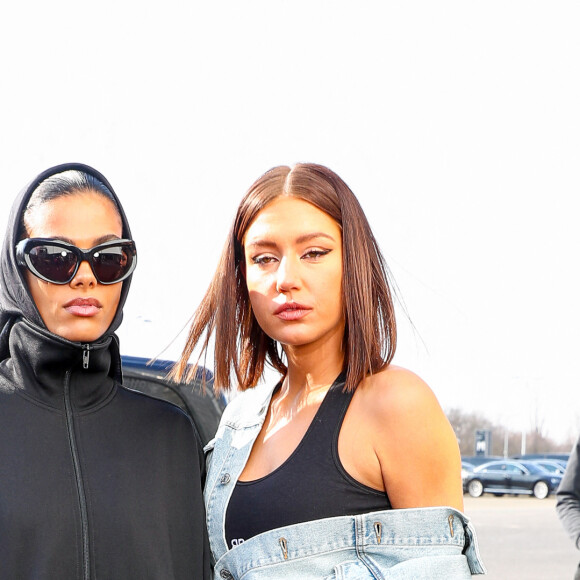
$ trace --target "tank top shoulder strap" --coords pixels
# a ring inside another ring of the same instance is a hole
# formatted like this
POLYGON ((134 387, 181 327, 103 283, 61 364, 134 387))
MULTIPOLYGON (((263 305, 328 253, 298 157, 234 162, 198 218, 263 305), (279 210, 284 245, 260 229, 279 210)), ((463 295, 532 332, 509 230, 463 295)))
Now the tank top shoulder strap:
POLYGON ((343 372, 336 380, 330 388, 324 400, 322 409, 324 418, 331 421, 335 425, 338 432, 342 423, 347 410, 354 395, 354 391, 344 391, 346 376, 343 372))
POLYGON ((336 447, 341 426, 347 410, 355 392, 344 391, 345 377, 345 373, 342 373, 331 386, 325 396, 316 414, 310 427, 306 433, 303 440, 302 445, 308 445, 311 449, 318 448, 321 452, 325 453, 329 450, 336 447))

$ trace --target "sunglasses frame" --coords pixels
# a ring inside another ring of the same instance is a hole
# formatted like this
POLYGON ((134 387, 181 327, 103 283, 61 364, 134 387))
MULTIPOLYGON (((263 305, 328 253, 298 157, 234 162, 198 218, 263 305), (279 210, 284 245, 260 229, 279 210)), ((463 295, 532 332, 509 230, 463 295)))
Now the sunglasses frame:
POLYGON ((70 283, 75 277, 82 262, 84 261, 88 262, 92 272, 99 284, 110 285, 118 283, 124 280, 132 274, 137 264, 137 255, 135 241, 126 239, 114 239, 103 243, 86 250, 81 249, 74 245, 59 239, 51 238, 27 238, 20 241, 16 246, 16 257, 18 265, 26 267, 32 274, 39 278, 52 284, 63 285, 70 283), (59 247, 71 252, 77 257, 77 263, 71 276, 65 281, 55 281, 48 278, 36 270, 33 265, 29 254, 32 249, 44 245, 49 245, 59 247), (120 246, 128 249, 133 258, 132 262, 128 270, 120 279, 110 282, 102 282, 94 269, 92 261, 95 254, 102 250, 115 246, 120 246))

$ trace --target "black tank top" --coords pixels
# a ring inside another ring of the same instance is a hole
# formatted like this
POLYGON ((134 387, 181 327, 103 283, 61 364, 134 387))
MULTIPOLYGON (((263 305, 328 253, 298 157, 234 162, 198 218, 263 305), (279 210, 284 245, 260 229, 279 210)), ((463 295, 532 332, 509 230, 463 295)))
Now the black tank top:
POLYGON ((343 391, 345 375, 341 375, 329 389, 305 435, 295 450, 283 464, 268 475, 256 480, 245 482, 237 481, 226 512, 225 531, 227 544, 231 548, 260 533, 280 527, 327 517, 353 515, 392 508, 386 493, 369 487, 357 481, 345 471, 338 457, 338 437, 343 420, 354 393, 343 391))

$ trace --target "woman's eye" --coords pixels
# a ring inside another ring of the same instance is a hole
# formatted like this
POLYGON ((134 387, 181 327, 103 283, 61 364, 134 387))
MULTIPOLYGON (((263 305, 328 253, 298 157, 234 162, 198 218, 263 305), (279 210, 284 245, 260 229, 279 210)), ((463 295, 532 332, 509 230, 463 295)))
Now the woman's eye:
POLYGON ((263 265, 271 263, 271 262, 275 261, 275 257, 268 255, 257 255, 259 256, 252 257, 252 263, 260 265, 263 265))
POLYGON ((329 249, 313 249, 306 252, 303 256, 303 258, 310 259, 317 259, 327 254, 332 250, 329 249))

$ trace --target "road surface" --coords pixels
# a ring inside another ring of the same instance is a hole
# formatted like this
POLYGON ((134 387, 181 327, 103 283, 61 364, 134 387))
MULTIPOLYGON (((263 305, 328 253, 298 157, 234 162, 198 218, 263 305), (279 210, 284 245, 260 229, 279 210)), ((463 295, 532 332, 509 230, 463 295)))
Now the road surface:
POLYGON ((475 576, 487 580, 572 580, 580 559, 580 553, 564 530, 556 514, 555 507, 556 499, 552 496, 543 500, 525 496, 511 496, 495 497, 485 493, 481 498, 472 498, 466 494, 464 499, 466 515, 471 518, 477 532, 481 555, 488 572, 487 576, 475 576))

